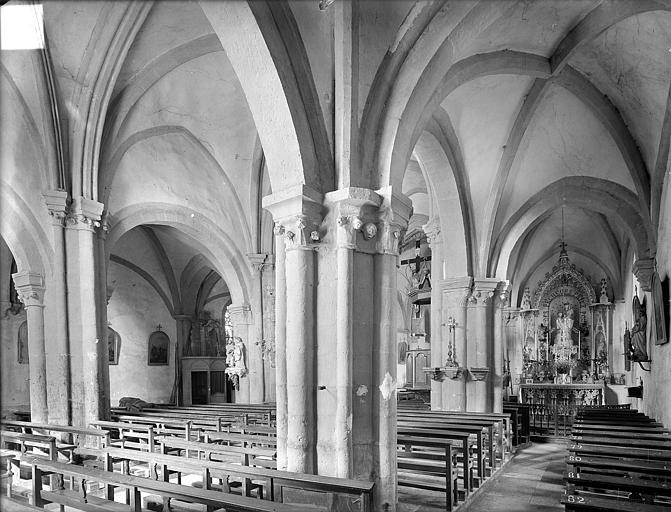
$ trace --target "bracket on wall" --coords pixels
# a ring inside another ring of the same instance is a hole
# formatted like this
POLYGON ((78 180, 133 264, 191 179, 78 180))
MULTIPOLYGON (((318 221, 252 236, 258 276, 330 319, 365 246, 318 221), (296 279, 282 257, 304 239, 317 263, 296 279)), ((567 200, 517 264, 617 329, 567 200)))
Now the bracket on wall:
POLYGON ((469 370, 471 377, 476 381, 484 381, 487 377, 490 371, 489 367, 470 367, 469 370))

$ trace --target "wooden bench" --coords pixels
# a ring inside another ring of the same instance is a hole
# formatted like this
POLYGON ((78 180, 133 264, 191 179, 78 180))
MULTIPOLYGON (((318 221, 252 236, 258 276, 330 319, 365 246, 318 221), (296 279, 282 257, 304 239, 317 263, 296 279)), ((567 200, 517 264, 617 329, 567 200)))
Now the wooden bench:
POLYGON ((134 448, 142 450, 153 451, 155 446, 154 435, 154 425, 134 424, 121 422, 101 421, 94 421, 89 424, 96 429, 103 430, 110 432, 116 432, 116 438, 108 441, 108 445, 114 445, 126 448, 134 448))
POLYGON ((671 462, 642 460, 644 459, 589 456, 582 456, 568 455, 565 460, 568 470, 578 473, 582 471, 601 470, 605 473, 616 474, 635 474, 657 476, 671 480, 671 462))
POLYGON ((478 473, 481 478, 487 476, 484 472, 485 466, 484 461, 492 471, 496 468, 497 462, 497 457, 492 425, 480 423, 470 424, 464 424, 452 419, 448 420, 438 419, 415 419, 411 421, 406 419, 398 418, 397 426, 431 429, 439 429, 443 428, 454 431, 461 431, 470 433, 475 437, 478 451, 482 453, 482 462, 478 457, 478 464, 482 463, 482 470, 478 473))
POLYGON ((33 512, 38 511, 43 512, 44 509, 33 506, 26 502, 16 500, 6 496, 0 496, 0 510, 3 512, 33 512))
POLYGON ((32 484, 31 505, 43 508, 46 503, 53 502, 78 510, 96 512, 124 511, 141 512, 141 491, 159 495, 166 499, 172 499, 192 503, 202 504, 215 509, 225 508, 227 512, 291 512, 296 510, 295 505, 288 505, 205 489, 199 489, 166 482, 94 469, 35 458, 32 462, 33 471, 32 484), (112 486, 130 489, 130 499, 128 504, 118 503, 108 499, 91 496, 86 493, 86 484, 89 480, 112 486), (79 491, 62 489, 44 490, 42 486, 42 475, 52 473, 70 477, 79 482, 79 491))
MULTIPOLYGON (((402 449, 397 453, 398 485, 408 487, 429 490, 442 491, 446 493, 446 510, 451 512, 457 504, 459 499, 457 481, 457 473, 454 469, 454 460, 456 453, 451 440, 441 440, 411 436, 397 436, 397 443, 402 449), (440 454, 421 450, 424 448, 435 448, 441 450, 440 454), (419 447, 420 450, 412 450, 419 447)), ((464 494, 468 494, 467 487, 464 494)))
POLYGON ((247 466, 253 465, 271 468, 276 468, 276 449, 253 446, 234 446, 211 443, 189 441, 168 436, 159 436, 158 441, 160 444, 160 453, 169 453, 172 449, 176 449, 179 455, 183 450, 188 458, 191 453, 195 453, 198 459, 218 461, 235 462, 247 466))
POLYGON ((577 456, 588 455, 610 456, 622 458, 628 458, 654 460, 671 461, 671 451, 667 450, 662 450, 621 446, 615 448, 611 446, 606 445, 579 443, 570 443, 568 447, 569 452, 577 456))
POLYGON ((470 456, 470 441, 469 443, 470 433, 454 432, 446 430, 434 430, 397 427, 397 437, 413 437, 425 439, 442 440, 440 441, 450 440, 455 441, 455 447, 461 452, 462 476, 464 483, 464 488, 469 492, 473 491, 474 484, 470 456))
POLYGON ((70 446, 75 445, 81 445, 91 441, 94 446, 101 447, 106 446, 109 441, 109 432, 104 430, 55 424, 44 424, 31 422, 17 421, 3 421, 0 425, 0 429, 18 431, 29 434, 31 433, 39 435, 51 435, 56 437, 57 446, 65 450, 70 450, 70 446), (76 437, 73 439, 68 439, 72 436, 76 437))
POLYGON ((273 436, 249 434, 243 434, 223 432, 204 432, 205 442, 217 442, 229 444, 236 444, 244 446, 261 446, 276 447, 277 443, 277 438, 273 436))
POLYGON ((613 497, 607 497, 574 491, 575 492, 564 492, 561 497, 560 501, 565 507, 566 512, 581 512, 585 511, 602 512, 668 512, 669 506, 649 504, 633 501, 626 499, 620 499, 613 497))
POLYGON ((671 483, 657 480, 653 480, 629 476, 628 477, 616 476, 594 473, 568 471, 564 473, 564 479, 568 486, 567 492, 571 492, 575 489, 586 488, 593 490, 596 489, 608 491, 627 492, 635 493, 653 496, 671 496, 671 483))
POLYGON ((595 444, 600 444, 612 446, 625 446, 634 447, 653 448, 663 450, 671 450, 671 440, 667 439, 659 439, 641 438, 637 436, 628 438, 624 437, 607 437, 596 434, 590 435, 585 433, 581 433, 576 435, 572 435, 570 439, 578 443, 595 444))
MULTIPOLYGON (((104 459, 104 467, 111 471, 113 459, 149 463, 152 477, 168 480, 169 471, 203 476, 202 487, 207 490, 212 487, 212 478, 218 479, 227 484, 231 477, 242 481, 242 494, 248 496, 253 484, 263 489, 260 495, 264 500, 286 501, 288 490, 298 490, 330 495, 340 495, 349 499, 359 512, 370 512, 373 486, 372 482, 345 479, 315 475, 311 475, 219 462, 180 457, 171 455, 115 448, 97 450, 98 455, 104 459)), ((89 456, 97 451, 90 450, 85 453, 89 456)), ((223 490, 229 490, 226 484, 223 490)), ((297 504, 292 506, 301 507, 297 504)))

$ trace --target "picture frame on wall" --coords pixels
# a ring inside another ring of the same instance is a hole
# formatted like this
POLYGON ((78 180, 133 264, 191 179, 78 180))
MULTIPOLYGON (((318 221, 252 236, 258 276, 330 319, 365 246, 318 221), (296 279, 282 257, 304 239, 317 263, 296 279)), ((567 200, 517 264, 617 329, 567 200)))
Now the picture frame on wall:
POLYGON ((121 341, 120 336, 115 330, 108 326, 107 330, 108 352, 108 365, 119 365, 119 356, 121 341))
POLYGON ((148 365, 152 366, 165 365, 169 365, 169 355, 170 341, 168 335, 162 331, 155 331, 149 336, 148 345, 148 365))

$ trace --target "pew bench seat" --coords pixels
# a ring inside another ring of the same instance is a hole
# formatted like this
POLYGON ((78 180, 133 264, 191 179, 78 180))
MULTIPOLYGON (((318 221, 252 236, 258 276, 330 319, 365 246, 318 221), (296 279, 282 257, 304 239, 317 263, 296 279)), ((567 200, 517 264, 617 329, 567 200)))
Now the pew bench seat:
POLYGON ((560 501, 565 507, 565 512, 583 512, 587 511, 598 512, 664 512, 669 510, 669 506, 643 503, 626 499, 620 499, 576 491, 563 493, 560 501))

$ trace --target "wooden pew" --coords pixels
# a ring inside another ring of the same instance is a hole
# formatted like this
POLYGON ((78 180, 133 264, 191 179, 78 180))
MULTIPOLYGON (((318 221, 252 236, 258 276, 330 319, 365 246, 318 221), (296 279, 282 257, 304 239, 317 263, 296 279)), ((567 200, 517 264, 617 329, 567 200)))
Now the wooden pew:
POLYGON ((16 500, 11 498, 7 496, 0 496, 0 510, 3 512, 37 512, 35 511, 43 512, 44 509, 33 506, 26 502, 16 500))
POLYGON ((560 501, 565 507, 566 512, 582 512, 586 511, 601 512, 668 512, 668 506, 643 503, 629 500, 590 494, 577 491, 569 492, 567 491, 563 493, 560 501))
POLYGON ((492 462, 491 467, 495 468, 499 456, 502 464, 505 461, 506 455, 512 447, 512 436, 506 438, 504 423, 503 418, 490 418, 478 416, 472 417, 461 415, 453 415, 452 413, 440 411, 436 414, 426 415, 422 413, 411 413, 405 412, 398 414, 398 422, 407 421, 440 422, 445 424, 463 426, 479 426, 486 429, 486 439, 492 439, 492 443, 491 448, 488 452, 488 457, 492 462))
POLYGON ((276 447, 277 443, 277 438, 273 436, 249 434, 243 434, 223 432, 204 432, 205 442, 219 442, 229 444, 239 444, 243 446, 265 446, 276 447))
MULTIPOLYGON (((397 437, 397 443, 402 449, 397 453, 398 485, 413 488, 442 491, 446 492, 446 511, 452 511, 457 504, 459 499, 457 481, 457 473, 454 468, 454 460, 456 453, 451 440, 441 440, 402 435, 397 437), (423 451, 422 448, 436 448, 442 450, 441 454, 423 451), (413 448, 420 448, 420 450, 413 450, 413 448)), ((468 494, 468 488, 465 486, 465 494, 468 494)))
POLYGON ((227 512, 291 512, 296 510, 296 506, 256 499, 205 489, 198 489, 162 481, 110 472, 35 458, 32 462, 33 471, 32 484, 31 505, 42 507, 51 501, 77 510, 99 512, 123 511, 141 512, 141 491, 159 495, 166 499, 174 499, 191 503, 201 504, 214 508, 225 508, 227 512), (85 491, 86 487, 85 483, 90 481, 100 482, 107 485, 129 489, 131 498, 128 505, 89 495, 85 491), (71 477, 79 482, 79 491, 60 489, 44 490, 42 484, 42 475, 51 473, 71 477))
POLYGON ((428 418, 433 417, 438 417, 456 419, 464 421, 470 420, 483 421, 492 421, 497 425, 496 429, 501 437, 502 446, 506 445, 504 450, 510 453, 512 450, 512 422, 510 413, 478 413, 464 412, 442 411, 424 411, 420 413, 407 411, 398 411, 398 418, 406 417, 409 415, 420 416, 428 418))
POLYGON ((461 453, 462 468, 464 484, 464 488, 469 492, 473 491, 474 483, 472 476, 472 470, 470 456, 470 433, 456 432, 447 430, 423 429, 397 427, 397 437, 413 437, 425 439, 442 440, 451 440, 455 441, 455 445, 461 453))
POLYGON ((671 479, 671 462, 657 461, 651 461, 642 459, 592 456, 577 456, 571 455, 566 457, 567 470, 577 473, 584 471, 602 470, 606 474, 627 474, 649 475, 655 477, 661 477, 667 479, 671 479))
POLYGON ((485 458, 488 462, 487 463, 492 473, 496 466, 496 457, 494 451, 494 442, 491 430, 491 424, 488 428, 482 425, 464 425, 447 422, 443 422, 439 420, 429 421, 424 420, 410 421, 402 419, 398 419, 397 428, 412 428, 428 430, 437 430, 444 429, 450 431, 467 433, 474 437, 477 463, 478 477, 482 479, 488 476, 485 470, 485 458))
MULTIPOLYGON (((285 501, 288 488, 324 494, 341 495, 350 499, 352 503, 357 503, 356 508, 361 512, 371 512, 371 506, 373 483, 361 481, 305 474, 205 460, 148 452, 115 448, 99 450, 87 450, 86 454, 90 455, 97 452, 105 461, 104 466, 111 472, 113 459, 148 463, 153 478, 160 478, 167 482, 169 471, 199 475, 203 478, 202 488, 206 489, 213 488, 212 479, 221 479, 225 484, 223 489, 227 491, 230 477, 243 481, 242 495, 248 496, 251 487, 250 482, 254 482, 263 489, 261 496, 264 500, 285 501)), ((300 509, 301 505, 293 504, 300 509)))
POLYGON ((44 434, 53 435, 57 432, 57 445, 61 448, 69 450, 72 445, 80 445, 86 443, 88 439, 94 439, 96 447, 101 447, 106 446, 109 441, 109 432, 101 429, 78 427, 68 425, 50 424, 44 424, 31 422, 17 421, 7 421, 3 420, 0 424, 0 428, 4 430, 13 430, 28 433, 33 433, 39 435, 44 434), (77 436, 73 443, 58 439, 61 435, 62 437, 77 436))
POLYGON ((621 446, 615 447, 606 445, 579 443, 570 443, 568 447, 569 452, 577 456, 589 455, 608 456, 613 456, 623 458, 628 458, 654 460, 671 461, 671 451, 667 450, 662 450, 621 446))
POLYGON ((178 456, 183 450, 188 458, 192 452, 199 459, 219 461, 234 462, 247 466, 253 465, 271 468, 276 468, 276 449, 252 446, 234 446, 211 443, 189 441, 168 436, 161 436, 159 440, 160 444, 160 448, 159 453, 170 453, 176 448, 178 456))
POLYGON ((105 430, 109 432, 117 432, 116 438, 108 442, 108 445, 115 445, 124 448, 133 448, 150 451, 154 451, 155 444, 154 437, 154 425, 134 424, 121 422, 101 421, 94 421, 89 424, 95 428, 101 430, 105 430))

